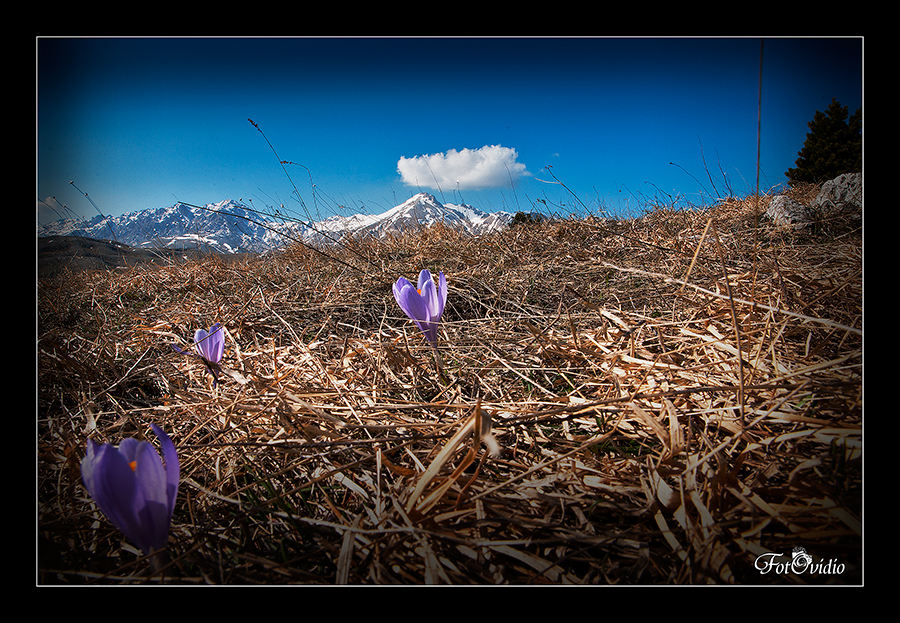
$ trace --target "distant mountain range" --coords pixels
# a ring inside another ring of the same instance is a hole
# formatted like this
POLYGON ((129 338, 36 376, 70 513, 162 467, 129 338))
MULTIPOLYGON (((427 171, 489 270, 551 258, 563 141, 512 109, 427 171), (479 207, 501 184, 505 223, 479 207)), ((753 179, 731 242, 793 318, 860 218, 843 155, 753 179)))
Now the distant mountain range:
POLYGON ((443 223, 476 235, 507 227, 514 215, 506 212, 487 213, 468 205, 442 204, 428 193, 420 193, 399 205, 379 215, 333 216, 318 222, 304 223, 279 219, 252 210, 238 201, 230 200, 198 207, 177 203, 170 207, 144 210, 113 217, 97 216, 89 220, 58 220, 39 228, 38 237, 71 236, 115 241, 135 248, 178 249, 202 248, 223 253, 264 252, 297 240, 327 244, 349 234, 382 236, 391 232, 443 223))

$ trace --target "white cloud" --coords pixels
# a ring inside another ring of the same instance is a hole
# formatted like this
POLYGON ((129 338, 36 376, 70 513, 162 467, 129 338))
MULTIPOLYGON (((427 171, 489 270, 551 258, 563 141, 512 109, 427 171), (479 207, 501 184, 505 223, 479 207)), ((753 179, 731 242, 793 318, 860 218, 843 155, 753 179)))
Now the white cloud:
POLYGON ((396 166, 404 184, 435 189, 478 189, 504 186, 519 177, 530 175, 525 165, 516 161, 518 155, 515 149, 495 145, 474 149, 450 150, 444 153, 416 156, 411 158, 401 157, 396 166))

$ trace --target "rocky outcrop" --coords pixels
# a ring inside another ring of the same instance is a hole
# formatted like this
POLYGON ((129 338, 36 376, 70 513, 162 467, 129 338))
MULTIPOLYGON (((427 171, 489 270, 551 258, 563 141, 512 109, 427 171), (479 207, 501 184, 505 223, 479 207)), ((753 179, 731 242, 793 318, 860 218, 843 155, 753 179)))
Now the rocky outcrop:
POLYGON ((863 206, 863 182, 861 173, 848 173, 826 182, 811 205, 805 205, 784 195, 779 195, 772 198, 765 213, 777 226, 783 226, 798 231, 809 231, 820 226, 827 226, 838 221, 856 226, 861 225, 863 206))
POLYGON ((798 231, 805 230, 813 221, 811 210, 801 203, 784 195, 777 195, 771 199, 766 211, 766 216, 770 218, 776 225, 791 228, 798 231))
POLYGON ((815 211, 826 217, 837 217, 844 216, 861 219, 863 203, 863 182, 861 173, 849 173, 840 176, 824 184, 813 205, 815 211))

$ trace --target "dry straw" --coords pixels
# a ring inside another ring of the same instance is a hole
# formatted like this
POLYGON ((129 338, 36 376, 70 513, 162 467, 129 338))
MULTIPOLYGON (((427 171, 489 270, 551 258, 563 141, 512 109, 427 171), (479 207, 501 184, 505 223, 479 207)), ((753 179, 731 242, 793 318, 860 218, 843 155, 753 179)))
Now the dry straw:
POLYGON ((38 283, 38 583, 333 584, 762 584, 857 583, 861 581, 862 327, 861 233, 830 228, 805 238, 762 225, 753 244, 754 207, 733 199, 711 210, 657 210, 631 220, 570 220, 525 226, 478 238, 441 226, 380 240, 357 239, 323 253, 299 246, 265 257, 222 258, 113 271, 71 271, 38 283), (170 564, 158 573, 106 522, 83 488, 78 469, 88 438, 108 442, 147 434, 151 421, 166 430, 180 451, 182 480, 169 539, 170 564), (436 378, 428 344, 393 302, 391 282, 425 268, 445 271, 451 288, 440 334, 447 383, 436 378), (226 327, 224 374, 214 387, 202 363, 172 351, 217 320, 226 327), (754 562, 769 551, 788 555, 800 546, 816 561, 834 561, 842 573, 761 573, 754 562))

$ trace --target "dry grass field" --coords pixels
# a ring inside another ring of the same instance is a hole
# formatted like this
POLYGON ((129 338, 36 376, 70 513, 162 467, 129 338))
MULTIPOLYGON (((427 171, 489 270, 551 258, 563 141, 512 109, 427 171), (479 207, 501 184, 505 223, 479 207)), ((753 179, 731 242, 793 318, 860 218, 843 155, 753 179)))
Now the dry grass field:
POLYGON ((277 585, 281 584, 746 585, 862 584, 862 232, 844 223, 825 223, 802 237, 756 217, 768 197, 694 210, 653 209, 634 219, 572 219, 521 226, 477 239, 442 226, 381 240, 357 239, 340 248, 294 247, 269 257, 207 258, 185 263, 107 271, 64 271, 37 283, 37 584, 277 585), (168 541, 168 564, 159 572, 107 521, 84 489, 79 472, 88 439, 116 444, 125 436, 151 439, 150 422, 164 428, 179 449, 181 481, 168 541), (440 331, 445 381, 437 375, 430 348, 393 299, 390 286, 400 275, 414 280, 422 268, 447 274, 450 292, 440 331), (226 330, 224 365, 230 371, 214 386, 201 361, 173 351, 219 320, 226 330), (788 564, 803 547, 812 565, 788 564))

